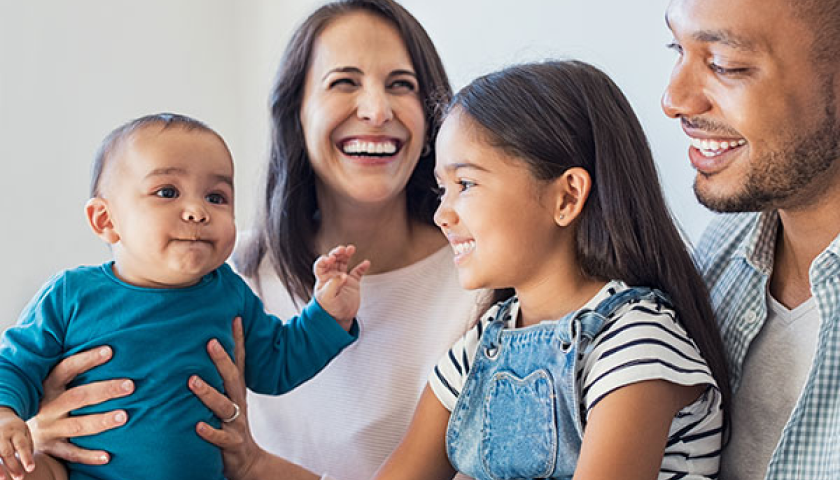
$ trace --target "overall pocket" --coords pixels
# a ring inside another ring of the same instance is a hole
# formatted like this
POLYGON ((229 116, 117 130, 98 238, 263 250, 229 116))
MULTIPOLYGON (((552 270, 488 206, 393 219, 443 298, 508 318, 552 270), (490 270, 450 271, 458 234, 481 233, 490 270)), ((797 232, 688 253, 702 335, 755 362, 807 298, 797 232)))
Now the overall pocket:
POLYGON ((522 379, 509 372, 497 372, 489 383, 485 395, 483 433, 481 445, 481 457, 488 475, 496 480, 527 478, 542 478, 550 476, 554 469, 557 444, 554 385, 550 374, 545 370, 537 370, 522 379))

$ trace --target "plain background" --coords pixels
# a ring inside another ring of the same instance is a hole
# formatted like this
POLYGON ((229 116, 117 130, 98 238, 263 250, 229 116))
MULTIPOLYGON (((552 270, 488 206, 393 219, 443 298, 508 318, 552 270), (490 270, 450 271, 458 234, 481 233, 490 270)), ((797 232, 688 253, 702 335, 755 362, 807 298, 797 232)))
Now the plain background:
MULTIPOLYGON (((0 330, 14 323, 23 307, 50 276, 62 269, 108 260, 108 248, 88 230, 82 210, 87 199, 89 166, 97 145, 110 130, 131 118, 160 111, 182 112, 207 122, 227 139, 236 163, 237 224, 241 231, 248 228, 252 219, 267 145, 267 96, 277 64, 292 29, 322 2, 309 0, 72 0, 0 0, 0 179, 2 231, 0 246, 7 265, 0 286, 0 330)), ((658 104, 676 56, 664 46, 672 39, 663 21, 667 0, 624 1, 618 0, 406 0, 402 3, 421 21, 437 46, 456 90, 477 76, 514 63, 551 58, 580 58, 596 65, 608 72, 629 97, 648 134, 671 209, 691 240, 697 240, 711 214, 697 204, 692 192, 693 174, 687 159, 688 142, 675 121, 665 118, 658 104)))

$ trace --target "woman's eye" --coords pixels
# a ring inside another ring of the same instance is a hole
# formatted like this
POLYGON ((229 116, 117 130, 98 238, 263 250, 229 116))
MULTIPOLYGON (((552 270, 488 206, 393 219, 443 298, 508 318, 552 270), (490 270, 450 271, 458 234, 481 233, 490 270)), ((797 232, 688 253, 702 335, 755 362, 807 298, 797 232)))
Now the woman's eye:
POLYGON ((409 80, 396 80, 390 84, 390 88, 394 89, 398 89, 410 91, 414 91, 418 89, 415 83, 409 80))
POLYGON ((209 203, 214 204, 220 205, 228 203, 227 202, 227 200, 225 196, 221 194, 215 193, 211 194, 209 194, 206 198, 209 203))
POLYGON ((434 187, 431 188, 433 192, 439 200, 443 197, 446 191, 444 187, 442 186, 438 186, 434 187))
POLYGON ((338 78, 333 80, 329 83, 329 87, 332 88, 337 86, 348 87, 356 86, 356 82, 349 78, 338 78))
POLYGON ((169 199, 177 198, 179 196, 179 192, 175 188, 171 187, 163 187, 154 192, 157 197, 169 199))

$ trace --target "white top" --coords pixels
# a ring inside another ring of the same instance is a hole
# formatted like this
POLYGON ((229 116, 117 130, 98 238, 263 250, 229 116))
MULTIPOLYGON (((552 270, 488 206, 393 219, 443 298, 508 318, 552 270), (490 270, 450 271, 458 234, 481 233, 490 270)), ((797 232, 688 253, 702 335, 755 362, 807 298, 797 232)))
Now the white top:
MULTIPOLYGON (((341 480, 368 480, 401 440, 413 415, 419 396, 436 361, 456 339, 464 333, 476 315, 477 291, 466 291, 460 287, 452 257, 451 248, 447 246, 415 264, 391 272, 363 277, 359 313, 360 339, 346 349, 317 376, 288 394, 278 397, 250 394, 248 401, 251 428, 258 444, 268 450, 319 474, 327 474, 341 480)), ((267 262, 263 262, 257 278, 246 279, 264 302, 267 310, 281 318, 288 318, 297 312, 288 293, 267 262)))
MULTIPOLYGON (((660 379, 682 385, 717 385, 694 343, 676 320, 672 310, 650 301, 643 301, 622 306, 609 319, 592 343, 592 349, 582 357, 577 374, 581 382, 583 418, 588 418, 591 409, 610 392, 627 385, 647 380, 660 379)), ((709 388, 697 401, 681 410, 673 419, 659 478, 706 478, 714 476, 718 472, 723 418, 720 394, 716 388, 709 388)), ((432 389, 445 407, 452 411, 462 390, 485 328, 494 318, 499 307, 498 303, 481 316, 481 322, 464 335, 441 359, 429 379, 432 389)), ((609 283, 581 308, 593 309, 607 297, 628 288, 623 282, 614 281, 609 283)), ((504 328, 515 329, 519 311, 518 300, 511 304, 510 319, 504 328)))
POLYGON ((732 398, 732 433, 730 441, 724 452, 721 468, 722 478, 728 480, 764 480, 770 459, 781 437, 782 430, 788 420, 804 386, 813 362, 820 325, 820 319, 814 296, 794 309, 789 310, 768 294, 768 316, 761 330, 751 345, 744 362, 741 385, 732 398))

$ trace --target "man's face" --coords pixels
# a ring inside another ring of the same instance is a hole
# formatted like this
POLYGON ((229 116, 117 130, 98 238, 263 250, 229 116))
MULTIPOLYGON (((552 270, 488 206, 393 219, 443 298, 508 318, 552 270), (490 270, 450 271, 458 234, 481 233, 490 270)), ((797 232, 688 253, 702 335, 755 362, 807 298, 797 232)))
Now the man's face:
POLYGON ((666 14, 666 21, 674 36, 673 48, 678 55, 669 84, 662 98, 662 108, 668 116, 680 119, 684 130, 691 139, 689 158, 696 170, 695 193, 702 204, 716 211, 757 211, 774 208, 792 208, 810 205, 832 184, 837 175, 832 167, 840 153, 835 76, 836 66, 818 68, 814 61, 811 47, 816 37, 809 24, 796 18, 786 0, 672 0, 666 14))

